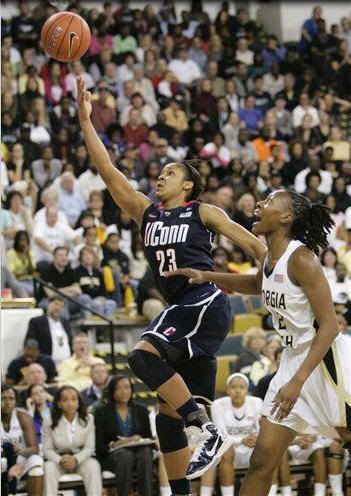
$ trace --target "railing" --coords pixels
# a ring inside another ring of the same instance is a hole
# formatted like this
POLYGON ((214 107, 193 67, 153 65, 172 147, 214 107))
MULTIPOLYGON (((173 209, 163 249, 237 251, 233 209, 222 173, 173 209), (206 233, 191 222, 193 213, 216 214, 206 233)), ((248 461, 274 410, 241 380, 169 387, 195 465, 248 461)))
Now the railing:
POLYGON ((34 296, 37 302, 39 301, 38 294, 39 296, 39 287, 42 286, 47 288, 59 295, 63 298, 73 303, 82 309, 88 311, 92 314, 99 317, 103 320, 108 323, 109 335, 111 354, 111 361, 112 373, 116 372, 114 340, 114 327, 113 320, 88 307, 88 306, 76 300, 72 297, 67 295, 59 289, 53 286, 52 284, 45 281, 38 277, 33 277, 34 285, 34 296))

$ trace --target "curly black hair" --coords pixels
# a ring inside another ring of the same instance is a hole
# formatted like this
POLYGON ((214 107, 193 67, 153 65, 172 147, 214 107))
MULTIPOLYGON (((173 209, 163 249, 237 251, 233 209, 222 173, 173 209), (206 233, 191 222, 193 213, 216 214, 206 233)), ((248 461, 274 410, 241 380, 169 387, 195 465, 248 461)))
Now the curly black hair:
POLYGON ((57 426, 63 414, 61 409, 58 404, 60 402, 62 393, 68 390, 74 391, 77 395, 78 399, 78 407, 77 412, 79 419, 83 421, 86 426, 88 419, 88 415, 87 408, 84 402, 77 389, 72 386, 67 385, 59 388, 54 397, 52 406, 51 415, 52 420, 51 429, 54 430, 57 426))
POLYGON ((292 239, 301 241, 304 244, 318 256, 320 249, 325 249, 328 245, 328 235, 335 224, 329 213, 329 209, 325 206, 321 204, 311 203, 309 199, 293 191, 287 191, 291 202, 294 219, 291 228, 291 235, 292 239))

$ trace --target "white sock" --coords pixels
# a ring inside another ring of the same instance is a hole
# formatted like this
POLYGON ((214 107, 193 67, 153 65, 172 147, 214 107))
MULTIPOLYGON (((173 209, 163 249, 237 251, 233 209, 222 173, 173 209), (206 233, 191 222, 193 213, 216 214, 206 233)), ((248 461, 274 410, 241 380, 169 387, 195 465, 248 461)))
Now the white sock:
POLYGON ((332 493, 332 496, 341 496, 343 495, 342 484, 342 474, 329 474, 328 477, 332 493))
POLYGON ((292 487, 289 485, 287 486, 282 486, 280 487, 280 491, 282 495, 283 496, 291 496, 293 495, 292 491, 292 487))
POLYGON ((200 494, 200 496, 212 496, 214 487, 206 486, 201 485, 200 494))
POLYGON ((234 485, 230 485, 232 486, 221 486, 221 490, 222 496, 234 496, 234 485))
POLYGON ((315 483, 314 486, 314 496, 325 496, 326 492, 326 485, 321 483, 315 483))
POLYGON ((170 486, 159 486, 160 496, 171 496, 172 494, 172 492, 170 486))
POLYGON ((267 496, 275 496, 277 495, 278 485, 279 484, 272 484, 271 488, 270 489, 269 495, 267 496))

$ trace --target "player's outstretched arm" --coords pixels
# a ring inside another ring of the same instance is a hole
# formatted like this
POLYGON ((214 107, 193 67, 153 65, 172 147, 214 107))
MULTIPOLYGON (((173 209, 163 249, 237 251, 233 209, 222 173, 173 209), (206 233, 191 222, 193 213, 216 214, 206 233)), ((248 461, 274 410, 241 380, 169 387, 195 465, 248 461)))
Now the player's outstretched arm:
POLYGON ((302 288, 310 304, 316 320, 319 326, 318 330, 306 357, 290 381, 280 389, 275 399, 275 406, 271 413, 278 420, 285 418, 290 412, 296 401, 303 385, 316 367, 323 359, 338 334, 338 330, 335 311, 333 304, 329 285, 325 276, 318 258, 310 250, 305 247, 300 247, 292 256, 289 261, 288 270, 289 278, 296 284, 302 288))
POLYGON ((230 219, 226 213, 221 209, 215 206, 207 204, 201 204, 200 209, 200 215, 203 222, 207 228, 225 236, 235 244, 241 247, 247 254, 261 262, 263 261, 266 253, 266 246, 247 230, 240 225, 230 219))
POLYGON ((92 109, 91 102, 91 93, 85 90, 85 86, 84 79, 78 76, 77 78, 78 92, 78 113, 80 125, 85 139, 89 154, 99 173, 104 181, 114 200, 119 207, 127 212, 140 226, 145 209, 151 204, 151 200, 141 193, 134 190, 125 176, 115 168, 111 161, 106 149, 97 134, 92 124, 90 117, 92 109))
POLYGON ((176 269, 175 271, 163 273, 165 277, 180 276, 184 276, 189 278, 189 284, 202 284, 206 282, 212 282, 217 285, 242 294, 251 295, 260 295, 262 286, 262 273, 261 269, 256 275, 234 274, 230 274, 207 271, 202 271, 190 268, 185 268, 181 269, 176 269))

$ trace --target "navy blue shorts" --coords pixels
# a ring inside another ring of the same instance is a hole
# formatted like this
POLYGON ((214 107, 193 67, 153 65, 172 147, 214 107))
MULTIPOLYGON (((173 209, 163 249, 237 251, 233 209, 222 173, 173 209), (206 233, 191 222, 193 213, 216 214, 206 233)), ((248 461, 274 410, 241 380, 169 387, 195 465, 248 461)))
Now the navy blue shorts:
POLYGON ((232 322, 232 313, 229 299, 218 288, 211 284, 205 284, 197 287, 185 294, 181 301, 166 308, 145 330, 141 339, 148 341, 158 350, 163 358, 182 376, 193 396, 200 397, 213 401, 215 389, 216 363, 215 355, 230 329, 232 322))

